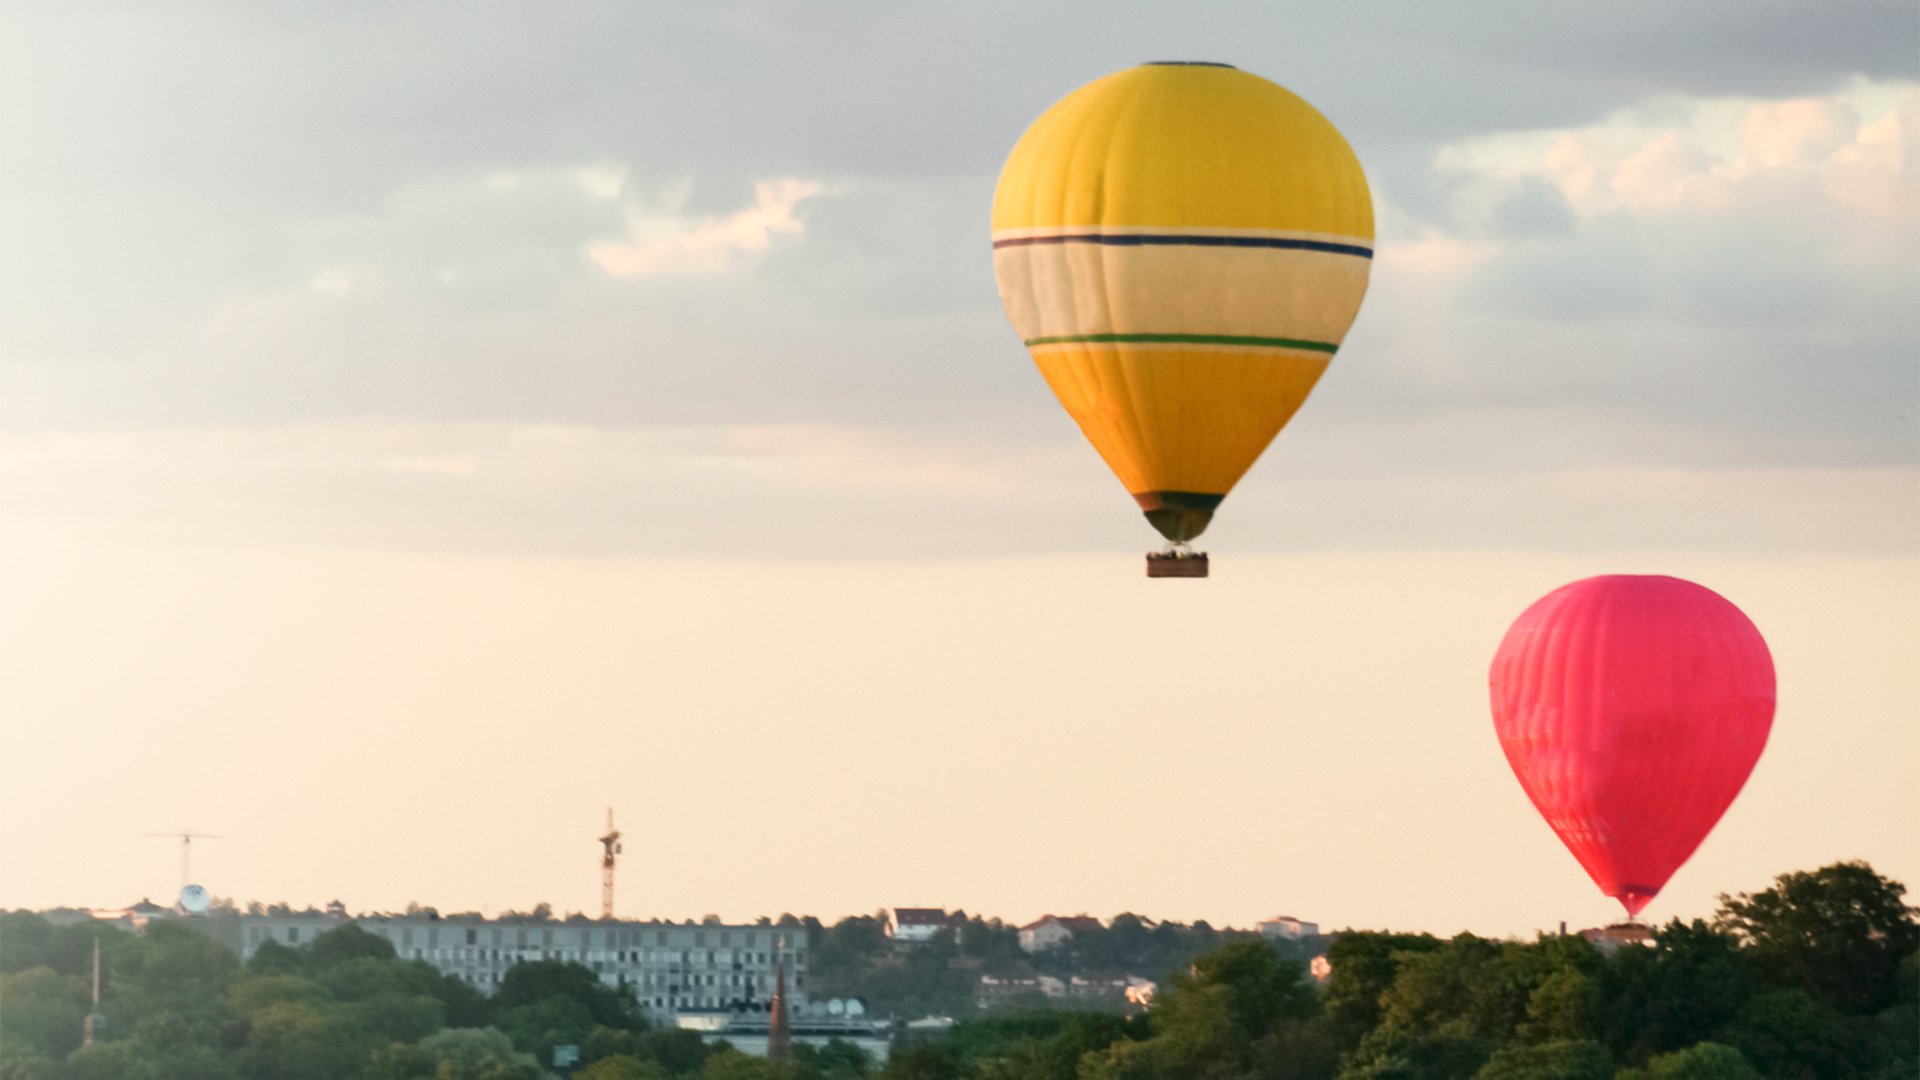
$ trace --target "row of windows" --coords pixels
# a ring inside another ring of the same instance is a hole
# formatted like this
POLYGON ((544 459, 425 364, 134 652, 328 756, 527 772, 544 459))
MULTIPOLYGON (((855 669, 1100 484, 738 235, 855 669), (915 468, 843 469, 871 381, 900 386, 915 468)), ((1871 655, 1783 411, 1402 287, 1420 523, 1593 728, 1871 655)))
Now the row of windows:
MULTIPOLYGON (((692 944, 696 949, 709 947, 754 949, 777 943, 775 934, 750 931, 715 931, 697 930, 692 932, 692 944)), ((579 932, 583 946, 591 947, 597 933, 604 947, 620 948, 646 945, 645 936, 649 931, 613 929, 579 929, 562 928, 563 933, 579 932)), ((530 937, 535 931, 529 928, 490 928, 491 944, 502 944, 502 935, 511 933, 522 947, 531 944, 530 937)), ((654 946, 669 947, 672 943, 671 936, 685 931, 652 930, 654 946)), ((483 928, 471 927, 463 929, 467 945, 477 945, 483 928)), ((552 945, 554 932, 551 927, 537 930, 542 945, 552 945)), ((439 927, 426 928, 428 946, 438 945, 439 927)), ((413 927, 399 927, 404 943, 411 946, 413 927)))

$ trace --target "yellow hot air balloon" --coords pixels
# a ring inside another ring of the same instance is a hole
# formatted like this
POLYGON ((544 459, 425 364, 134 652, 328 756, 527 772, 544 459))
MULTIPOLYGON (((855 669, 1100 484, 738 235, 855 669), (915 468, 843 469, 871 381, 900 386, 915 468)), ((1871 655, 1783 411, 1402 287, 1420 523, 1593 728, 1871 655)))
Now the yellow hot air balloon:
POLYGON ((996 277, 1009 318, 1058 398, 1170 546, 1148 561, 1149 576, 1206 576, 1206 558, 1186 546, 1206 528, 1215 509, 1307 397, 1348 330, 1365 293, 1373 246, 1373 214, 1366 179, 1352 150, 1331 123, 1298 96, 1267 80, 1221 63, 1152 63, 1117 72, 1079 88, 1041 115, 1014 146, 997 183, 992 219, 996 277))

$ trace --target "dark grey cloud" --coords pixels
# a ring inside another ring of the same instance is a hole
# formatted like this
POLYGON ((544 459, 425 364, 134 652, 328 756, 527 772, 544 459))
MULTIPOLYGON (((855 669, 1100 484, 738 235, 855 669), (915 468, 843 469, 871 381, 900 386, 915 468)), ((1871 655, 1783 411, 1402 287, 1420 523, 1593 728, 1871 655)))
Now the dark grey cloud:
MULTIPOLYGON (((1359 149, 1387 218, 1373 298, 1304 421, 1338 433, 1464 417, 1419 450, 1420 469, 1852 467, 1911 463, 1915 399, 1912 237, 1861 258, 1834 242, 1858 224, 1791 191, 1723 218, 1578 210, 1545 178, 1435 167, 1438 148, 1466 137, 1581 124, 1676 96, 1825 94, 1855 77, 1914 78, 1920 18, 1907 4, 1630 4, 1578 9, 1505 1, 1463 5, 1105 5, 1096 16, 1079 5, 671 4, 23 5, 0 49, 0 235, 0 430, 243 428, 354 422, 590 425, 611 429, 786 424, 937 427, 962 459, 992 444, 1050 445, 1104 476, 1051 401, 998 310, 985 238, 994 175, 1019 132, 1049 101, 1116 67, 1155 58, 1225 59, 1288 84, 1335 118, 1359 149), (725 273, 613 279, 588 256, 595 244, 630 242, 628 215, 720 220, 753 205, 756 183, 780 176, 825 185, 795 208, 804 236, 776 235, 725 273), (1441 278, 1400 275, 1394 252, 1436 234, 1498 250, 1441 278), (1528 443, 1527 452, 1486 453, 1473 436, 1528 443)), ((414 477, 406 495, 363 502, 350 481, 314 496, 393 518, 437 506, 473 526, 503 505, 552 523, 611 512, 564 503, 585 491, 504 494, 414 477)), ((940 519, 941 496, 831 496, 837 521, 907 515, 964 538, 975 526, 940 519)), ((806 514, 824 498, 769 482, 702 504, 692 484, 678 497, 712 509, 715 529, 745 500, 806 514)), ((1046 517, 1087 511, 1063 486, 1020 505, 1062 536, 1093 535, 1046 517)), ((1351 446, 1342 469, 1391 474, 1403 448, 1379 439, 1351 446)))

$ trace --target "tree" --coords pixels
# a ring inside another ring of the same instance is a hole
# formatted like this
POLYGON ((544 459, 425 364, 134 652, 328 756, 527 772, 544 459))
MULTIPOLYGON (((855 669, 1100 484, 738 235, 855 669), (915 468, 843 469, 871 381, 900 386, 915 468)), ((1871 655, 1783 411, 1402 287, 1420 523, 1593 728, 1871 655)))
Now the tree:
POLYGON ((1472 1032, 1464 1022, 1456 1020, 1431 1031, 1424 1032, 1383 1025, 1368 1033, 1348 1057, 1346 1066, 1338 1076, 1344 1080, 1468 1080, 1487 1062, 1493 1049, 1488 1040, 1472 1032))
POLYGON ((201 1044, 174 1040, 143 1030, 131 1038, 98 1043, 78 1050, 67 1060, 63 1071, 58 1074, 61 1080, 228 1080, 236 1075, 214 1047, 201 1044))
POLYGON ((1900 966, 1920 945, 1920 925, 1915 918, 1916 910, 1904 903, 1905 885, 1877 875, 1866 862, 1841 862, 1812 871, 1778 875, 1775 886, 1758 894, 1722 895, 1716 925, 1751 945, 1762 979, 1782 988, 1799 987, 1843 1011, 1855 1015, 1883 1010, 1901 1000, 1900 966))
POLYGON ((1657 1056, 1649 1060, 1645 1068, 1621 1071, 1616 1080, 1764 1080, 1738 1050, 1714 1042, 1703 1042, 1687 1049, 1657 1056))
POLYGON ((247 980, 236 986, 241 1000, 235 1001, 244 1021, 245 1043, 234 1055, 233 1062, 241 1076, 270 1080, 334 1080, 361 1075, 382 1040, 363 1024, 356 1011, 333 1000, 323 987, 295 977, 274 976, 247 980))
POLYGON ((497 1029, 448 1029, 424 1039, 405 1056, 408 1066, 422 1071, 389 1073, 397 1080, 519 1080, 543 1080, 548 1076, 531 1055, 516 1051, 509 1039, 497 1029))
POLYGON ((1304 967, 1296 962, 1284 960, 1265 941, 1253 940, 1224 946, 1195 960, 1190 975, 1173 978, 1174 993, 1156 1022, 1163 1018, 1170 1024, 1179 1022, 1183 1007, 1182 997, 1202 987, 1221 987, 1227 991, 1222 1002, 1234 1027, 1251 1040, 1271 1032, 1280 1022, 1308 1018, 1320 1009, 1315 989, 1306 983, 1304 967))
POLYGON ((150 923, 144 933, 128 942, 130 948, 116 955, 104 975, 103 1009, 111 1031, 130 1031, 150 1017, 168 1015, 183 1022, 193 1042, 212 1044, 233 1018, 226 994, 239 965, 233 951, 188 926, 172 921, 150 923))
POLYGON ((1196 959, 1189 973, 1175 976, 1148 1015, 1151 1036, 1143 1041, 1119 1040, 1088 1056, 1080 1073, 1091 1080, 1128 1080, 1159 1076, 1208 1077, 1241 1077, 1252 1067, 1259 1047, 1267 1047, 1286 1028, 1316 1015, 1320 1005, 1298 962, 1281 958, 1266 942, 1256 939, 1229 944, 1196 959))
POLYGON ((1412 955, 1439 949, 1442 943, 1430 935, 1348 931, 1337 935, 1326 953, 1332 970, 1326 982, 1324 1002, 1338 1044, 1343 1049, 1351 1049, 1381 1020, 1381 998, 1394 981, 1401 961, 1412 955))
POLYGON ((1726 1029, 1724 1041, 1738 1050, 1759 1072, 1773 1080, 1830 1080, 1865 1075, 1877 1062, 1879 1048, 1868 1035, 1866 1021, 1844 1017, 1830 1006, 1800 989, 1765 993, 1752 998, 1735 1024, 1726 1029))
POLYGON ((580 963, 555 961, 533 961, 516 964, 507 970, 493 999, 494 1008, 501 1014, 516 1007, 539 1005, 558 997, 579 1004, 589 1029, 595 1024, 619 1028, 636 1028, 644 1025, 632 1001, 620 992, 601 983, 599 977, 580 963))
POLYGON ((302 974, 307 968, 308 953, 270 939, 260 944, 245 965, 248 972, 263 974, 302 974))
POLYGON ((311 966, 317 971, 356 959, 393 960, 397 954, 392 944, 384 937, 370 933, 350 922, 328 930, 318 936, 306 947, 311 966))
POLYGON ((0 941, 5 941, 5 948, 0 950, 0 973, 11 973, 36 967, 51 966, 46 954, 55 934, 55 928, 41 916, 27 911, 0 912, 0 941))
POLYGON ((1527 1004, 1527 1020, 1522 1029, 1526 1037, 1537 1040, 1578 1040, 1592 1037, 1599 1003, 1599 989, 1594 978, 1580 970, 1564 969, 1552 974, 1534 988, 1527 1004))
POLYGON ((1737 1016, 1755 991, 1749 957, 1732 938, 1697 920, 1684 924, 1676 920, 1656 931, 1651 948, 1622 948, 1597 975, 1599 1005, 1594 1015, 1597 1033, 1622 1061, 1632 1064, 1644 1062, 1652 1056, 1682 1049, 1714 1036, 1737 1016))
POLYGON ((1589 1040, 1560 1040, 1536 1045, 1510 1045, 1495 1052, 1475 1075, 1473 1080, 1613 1080, 1615 1072, 1611 1055, 1602 1044, 1589 1040))
POLYGON ((671 1075, 656 1062, 622 1054, 602 1058, 573 1075, 578 1080, 671 1080, 671 1075))
POLYGON ((865 1050, 835 1036, 822 1046, 800 1043, 793 1046, 793 1059, 799 1073, 804 1076, 816 1077, 820 1080, 860 1080, 870 1073, 870 1062, 865 1050))
POLYGON ((884 1080, 962 1080, 963 1074, 959 1066, 937 1046, 922 1044, 897 1051, 891 1056, 886 1067, 879 1075, 884 1080))
POLYGON ((698 1032, 677 1028, 650 1030, 639 1037, 635 1055, 658 1062, 672 1075, 681 1076, 698 1072, 705 1060, 714 1050, 698 1032))
POLYGON ((790 1062, 774 1062, 762 1057, 750 1056, 728 1047, 723 1047, 720 1051, 708 1057, 699 1075, 701 1080, 798 1080, 796 1065, 790 1062))
POLYGON ((0 976, 0 1045, 16 1044, 31 1048, 39 1054, 56 1059, 63 1058, 80 1046, 83 1019, 90 1008, 86 983, 76 976, 61 975, 48 967, 39 967, 0 976))

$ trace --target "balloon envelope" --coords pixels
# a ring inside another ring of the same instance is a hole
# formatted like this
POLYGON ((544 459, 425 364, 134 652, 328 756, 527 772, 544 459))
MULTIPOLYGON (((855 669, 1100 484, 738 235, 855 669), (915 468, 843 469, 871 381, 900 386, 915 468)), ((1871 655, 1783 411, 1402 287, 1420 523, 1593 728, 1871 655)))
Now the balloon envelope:
POLYGON ((1373 246, 1373 209, 1363 171, 1341 133, 1307 103, 1274 83, 1224 64, 1146 64, 1095 80, 1050 107, 1017 142, 999 177, 992 213, 996 277, 1009 318, 1060 401, 1154 525, 1171 541, 1190 540, 1204 529, 1222 499, 1302 404, 1343 339, 1365 293, 1373 246))
POLYGON ((1767 741, 1775 705, 1775 677, 1769 650, 1757 629, 1736 606, 1702 586, 1671 577, 1615 575, 1584 579, 1556 590, 1529 607, 1509 629, 1493 661, 1490 680, 1495 728, 1510 765, 1535 806, 1600 888, 1636 915, 1701 843, 1743 786, 1767 741))

